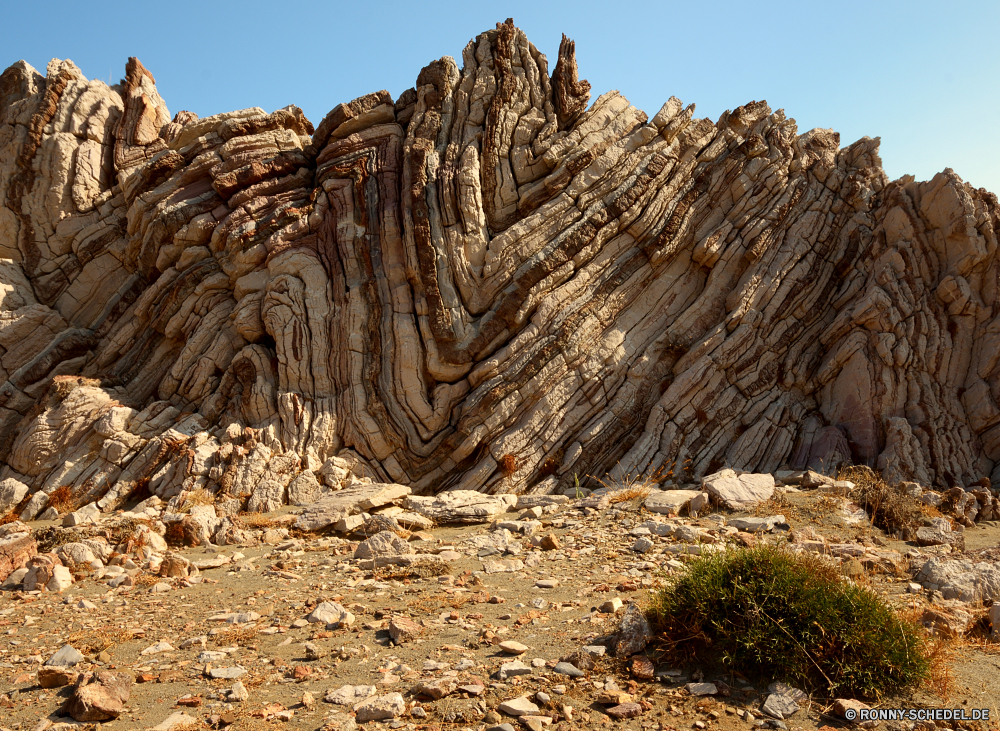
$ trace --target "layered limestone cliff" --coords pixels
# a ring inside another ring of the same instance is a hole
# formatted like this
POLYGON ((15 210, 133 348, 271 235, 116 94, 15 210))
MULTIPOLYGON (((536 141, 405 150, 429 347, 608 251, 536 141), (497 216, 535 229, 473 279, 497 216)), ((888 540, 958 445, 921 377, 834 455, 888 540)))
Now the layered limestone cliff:
POLYGON ((49 501, 117 507, 136 491, 168 497, 203 488, 228 510, 268 510, 290 499, 303 502, 354 477, 404 483, 423 494, 463 488, 491 492, 560 492, 585 475, 669 472, 679 483, 725 466, 758 471, 864 463, 887 476, 950 489, 1000 475, 1000 324, 997 197, 945 171, 929 182, 886 179, 872 138, 842 148, 837 133, 819 128, 800 134, 793 120, 761 101, 743 105, 712 123, 673 97, 650 119, 613 90, 591 101, 589 83, 578 79, 573 44, 564 38, 555 69, 509 20, 468 43, 460 65, 449 57, 430 63, 397 100, 383 90, 335 107, 315 129, 294 105, 270 114, 255 108, 200 119, 186 111, 171 117, 150 73, 133 57, 119 86, 86 79, 70 61, 51 61, 45 77, 21 61, 0 75, 0 476, 17 481, 17 513, 35 516, 49 501))

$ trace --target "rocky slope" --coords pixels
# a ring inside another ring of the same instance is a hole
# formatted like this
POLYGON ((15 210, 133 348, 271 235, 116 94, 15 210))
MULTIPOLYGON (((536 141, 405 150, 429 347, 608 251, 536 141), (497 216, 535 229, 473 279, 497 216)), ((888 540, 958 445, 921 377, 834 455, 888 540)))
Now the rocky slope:
POLYGON ((683 483, 726 466, 756 471, 866 463, 888 478, 942 488, 988 486, 1000 456, 1000 311, 998 305, 997 198, 946 171, 929 182, 886 179, 873 139, 844 147, 830 129, 799 133, 794 120, 756 100, 708 121, 673 97, 650 119, 613 90, 591 102, 589 84, 578 79, 573 44, 565 38, 552 74, 546 59, 509 20, 468 43, 460 65, 448 57, 430 63, 398 100, 381 90, 334 108, 316 128, 293 106, 268 114, 256 108, 201 119, 186 111, 171 117, 150 73, 133 57, 119 86, 86 79, 70 61, 52 61, 44 77, 21 61, 0 75, 0 448, 3 509, 25 518, 95 502, 107 512, 137 491, 167 499, 203 489, 230 513, 306 501, 361 476, 408 485, 418 494, 460 489, 497 493, 558 492, 574 487, 576 476, 662 472, 683 483))
MULTIPOLYGON (((995 643, 1000 636, 1000 583, 996 560, 1000 523, 990 521, 965 529, 928 509, 923 519, 938 537, 907 544, 873 526, 849 496, 859 489, 809 473, 787 473, 776 483, 771 475, 753 475, 744 489, 770 477, 769 497, 738 512, 705 507, 697 517, 679 503, 700 494, 613 492, 572 501, 563 496, 482 496, 505 504, 495 514, 411 532, 402 505, 379 505, 347 534, 299 532, 295 509, 238 518, 243 527, 192 547, 160 523, 157 497, 132 511, 66 529, 41 523, 0 526, 0 539, 26 535, 39 553, 0 583, 0 730, 71 731, 81 722, 118 721, 107 727, 161 731, 214 728, 349 731, 357 729, 532 731, 617 728, 668 731, 683 729, 829 731, 834 728, 866 728, 843 720, 858 699, 831 697, 827 688, 796 689, 748 668, 666 664, 642 612, 656 590, 698 555, 765 542, 823 556, 852 580, 862 582, 937 635, 957 639, 945 659, 953 678, 948 696, 936 696, 933 684, 881 700, 877 707, 988 709, 992 723, 888 721, 877 726, 884 731, 995 728, 1000 692, 995 643)), ((705 480, 705 490, 729 501, 741 493, 731 476, 705 480)))

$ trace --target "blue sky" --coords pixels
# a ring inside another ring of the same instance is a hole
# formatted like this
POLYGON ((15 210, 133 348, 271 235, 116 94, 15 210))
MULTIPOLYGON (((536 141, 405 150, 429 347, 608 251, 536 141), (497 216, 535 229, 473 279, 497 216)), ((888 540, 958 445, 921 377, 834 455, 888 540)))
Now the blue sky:
POLYGON ((1000 193, 1000 52, 996 36, 1000 23, 1000 3, 990 2, 655 2, 414 2, 353 3, 176 1, 156 3, 48 2, 41 11, 36 3, 0 1, 0 68, 23 58, 43 72, 50 57, 71 58, 88 77, 118 81, 128 56, 137 55, 152 72, 172 113, 186 108, 202 116, 254 105, 273 110, 294 102, 317 124, 335 104, 384 87, 395 96, 413 84, 421 67, 444 54, 459 58, 466 41, 510 16, 554 65, 561 32, 576 40, 581 75, 592 83, 594 96, 614 87, 651 116, 671 94, 697 105, 696 115, 716 119, 726 109, 760 98, 798 120, 800 133, 817 126, 839 130, 843 146, 865 135, 882 137, 881 155, 890 178, 909 173, 923 180, 950 166, 969 183, 1000 193))

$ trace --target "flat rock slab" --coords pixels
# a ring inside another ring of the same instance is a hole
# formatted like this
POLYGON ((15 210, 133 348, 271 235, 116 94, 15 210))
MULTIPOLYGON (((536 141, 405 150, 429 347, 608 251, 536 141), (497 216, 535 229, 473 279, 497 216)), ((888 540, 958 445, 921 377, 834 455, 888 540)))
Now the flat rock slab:
POLYGON ((532 668, 519 660, 516 660, 502 664, 498 674, 501 680, 505 680, 509 678, 524 675, 528 675, 532 674, 532 668))
POLYGON ((505 560, 497 560, 483 561, 483 566, 484 570, 487 574, 502 573, 513 573, 524 569, 524 563, 519 559, 507 559, 505 560))
POLYGON ((311 531, 321 530, 350 516, 389 504, 410 494, 410 490, 408 486, 391 483, 372 483, 353 486, 334 493, 307 507, 296 521, 295 526, 298 530, 311 531))
POLYGON ((352 613, 337 602, 326 601, 319 604, 305 618, 308 623, 321 623, 338 627, 343 626, 349 626, 353 623, 355 618, 352 613))
POLYGON ((719 472, 706 476, 702 480, 702 487, 711 497, 726 507, 735 510, 743 510, 754 506, 770 498, 773 494, 775 485, 773 476, 769 474, 755 474, 745 473, 739 476, 734 470, 725 469, 719 472))
POLYGON ((354 706, 357 722, 362 723, 373 721, 391 720, 402 715, 405 710, 406 705, 401 693, 391 693, 386 695, 369 698, 354 706))
POLYGON ((800 707, 793 697, 780 693, 772 693, 768 697, 762 707, 762 711, 773 718, 781 720, 788 718, 800 710, 800 707))
POLYGON ((642 714, 643 710, 641 705, 637 703, 625 703, 606 709, 606 713, 614 718, 623 719, 633 718, 642 714))
POLYGON ((734 527, 743 532, 752 533, 771 532, 776 527, 787 523, 785 515, 778 515, 763 517, 749 517, 733 518, 727 521, 727 525, 734 527))
POLYGON ((717 686, 713 683, 707 682, 699 682, 695 683, 688 683, 685 687, 691 695, 697 696, 716 695, 718 692, 717 686))
POLYGON ((352 706, 367 698, 375 695, 377 691, 376 685, 347 685, 336 689, 329 690, 324 697, 325 702, 338 705, 352 706))
POLYGON ((586 674, 574 665, 568 662, 558 662, 553 669, 554 672, 560 674, 575 678, 578 677, 582 677, 586 674))
POLYGON ((515 716, 534 715, 539 712, 539 707, 524 696, 502 702, 499 706, 499 710, 508 715, 515 716))
POLYGON ((211 668, 208 673, 211 678, 216 679, 221 679, 234 680, 243 677, 247 672, 245 668, 238 666, 230 667, 211 668))
POLYGON ((58 650, 45 664, 52 667, 71 667, 83 661, 84 657, 78 650, 67 644, 58 650))
POLYGON ((698 497, 700 505, 693 509, 697 510, 707 502, 708 494, 695 490, 655 490, 648 495, 643 506, 649 511, 654 513, 680 515, 683 509, 698 497))
POLYGON ((448 491, 432 497, 418 496, 409 496, 405 502, 406 509, 421 514, 441 524, 456 523, 483 523, 490 522, 505 513, 517 503, 517 496, 510 494, 490 495, 474 491, 448 491))

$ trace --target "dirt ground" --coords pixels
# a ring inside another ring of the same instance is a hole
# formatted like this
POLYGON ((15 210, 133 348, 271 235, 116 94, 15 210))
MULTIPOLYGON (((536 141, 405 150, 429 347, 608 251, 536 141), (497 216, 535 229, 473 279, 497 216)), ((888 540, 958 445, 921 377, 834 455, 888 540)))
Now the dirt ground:
MULTIPOLYGON (((656 548, 642 556, 632 551, 631 528, 652 517, 636 501, 597 511, 566 509, 542 519, 544 534, 555 533, 563 547, 535 553, 523 538, 521 554, 488 558, 533 559, 514 573, 488 573, 468 538, 487 534, 488 525, 435 528, 421 550, 457 552, 446 576, 408 577, 400 570, 363 571, 352 558, 354 544, 339 538, 306 537, 275 546, 197 548, 178 551, 193 562, 223 554, 235 559, 223 567, 203 570, 197 579, 157 579, 136 571, 134 587, 112 589, 103 582, 85 578, 60 594, 7 592, 0 595, 0 727, 8 729, 88 728, 85 724, 58 726, 71 720, 58 713, 70 689, 41 689, 35 676, 39 665, 67 643, 86 655, 73 670, 108 669, 127 672, 136 678, 125 714, 104 729, 152 729, 174 713, 185 712, 198 722, 190 728, 271 729, 350 729, 350 707, 323 702, 326 692, 347 685, 375 685, 378 693, 402 692, 407 712, 395 721, 364 723, 367 728, 438 729, 481 729, 518 720, 495 711, 502 701, 543 692, 540 712, 556 716, 555 729, 614 727, 633 729, 747 729, 768 722, 760 710, 767 686, 697 668, 657 668, 658 680, 635 681, 622 659, 604 656, 586 676, 575 679, 553 672, 558 659, 615 631, 619 615, 597 612, 602 603, 615 597, 642 605, 679 559, 667 549, 673 540, 654 537, 656 548), (615 686, 636 696, 645 712, 622 722, 609 717, 595 699, 600 691, 615 686), (327 630, 302 621, 320 601, 337 601, 357 615, 350 629, 327 630), (419 681, 455 673, 465 689, 436 701, 416 699, 408 693, 419 681), (207 678, 210 668, 241 667, 249 698, 236 703, 227 698, 235 680, 207 678), (391 617, 407 616, 422 625, 418 638, 394 646, 387 631, 391 617), (684 687, 687 682, 719 678, 732 688, 730 696, 692 697, 684 687), (497 680, 494 673, 516 658, 531 667, 531 674, 497 680), (512 639, 529 647, 519 658, 502 651, 496 643, 512 639), (319 659, 307 659, 305 642, 319 646, 319 659), (229 623, 227 613, 248 613, 246 622, 229 623), (147 649, 165 641, 172 648, 151 654, 147 649), (558 580, 556 588, 538 588, 541 579, 558 580), (225 652, 206 664, 204 651, 225 652)), ((930 685, 901 698, 884 699, 883 707, 990 709, 992 718, 1000 719, 1000 645, 990 644, 984 631, 947 647, 948 695, 940 697, 930 685)), ((836 540, 867 542, 904 553, 915 548, 865 524, 843 524, 825 496, 803 492, 782 494, 755 511, 760 515, 782 513, 793 528, 808 526, 836 540)), ((901 606, 917 610, 930 601, 926 592, 906 593, 911 577, 901 570, 858 576, 901 606)), ((829 700, 815 698, 783 724, 790 729, 847 728, 849 723, 832 715, 829 700)), ((990 523, 966 531, 967 550, 1000 545, 1000 524, 990 523)), ((937 722, 937 727, 1000 728, 1000 720, 987 724, 937 722)), ((718 527, 719 521, 707 515, 688 523, 707 528, 718 527)), ((883 722, 880 728, 915 728, 911 723, 883 722)))

